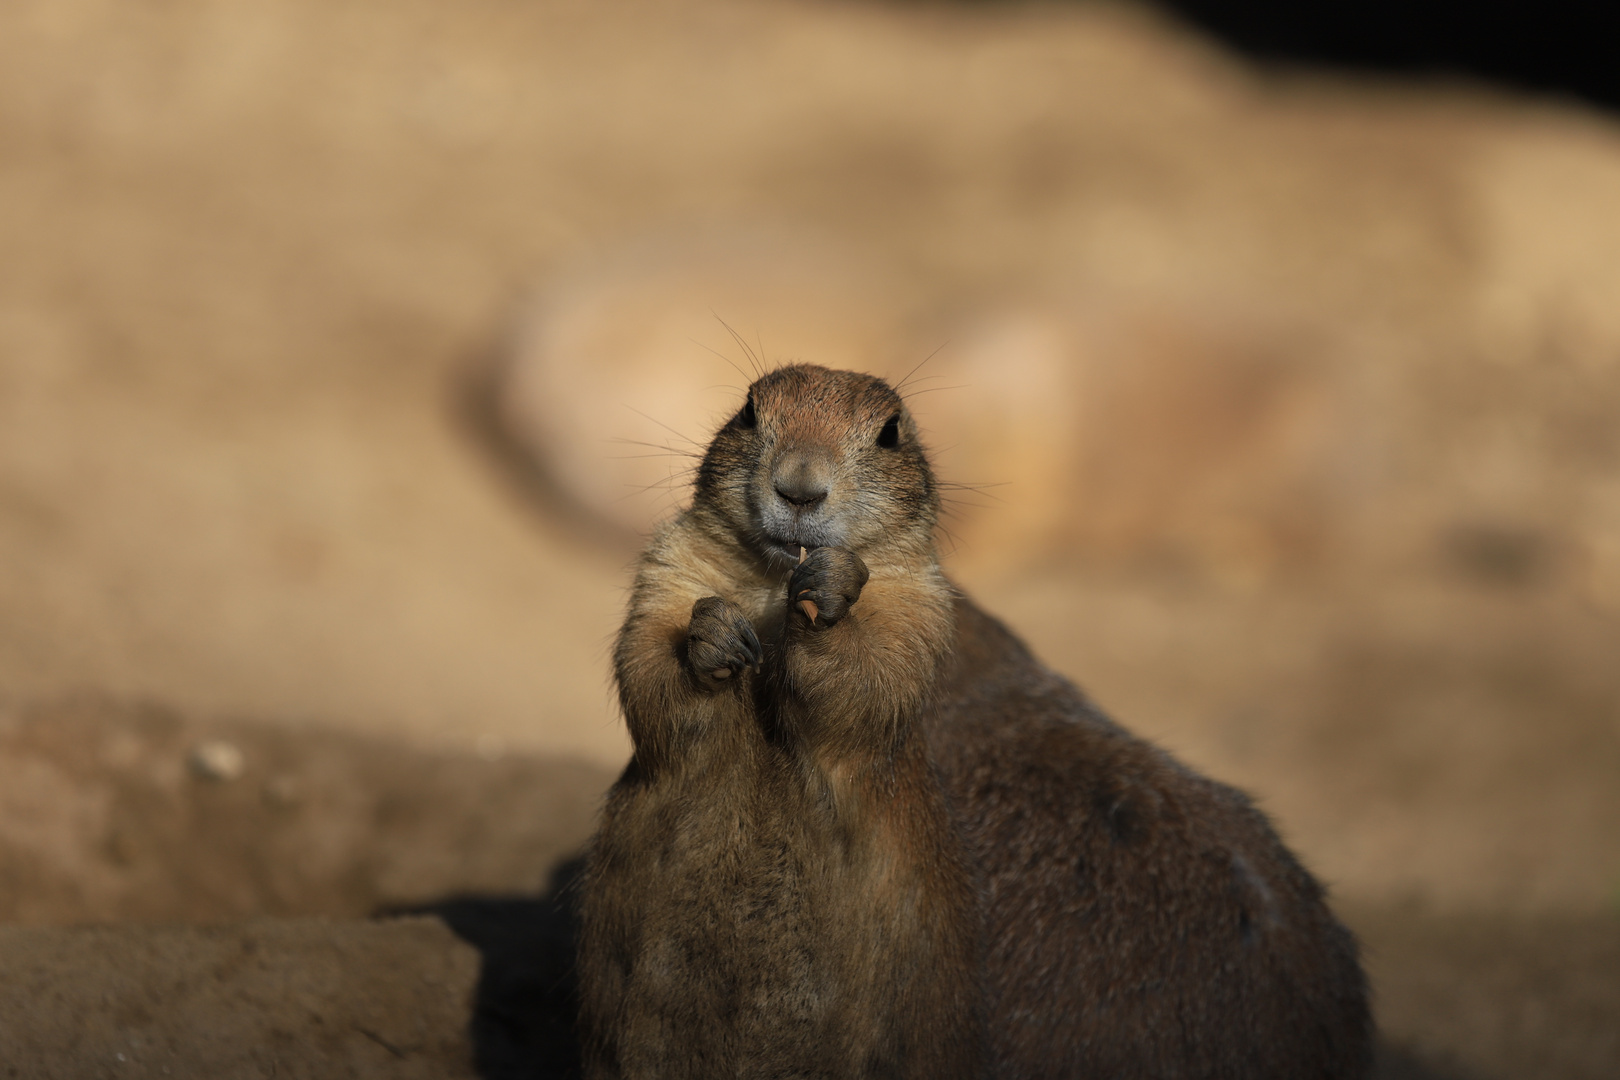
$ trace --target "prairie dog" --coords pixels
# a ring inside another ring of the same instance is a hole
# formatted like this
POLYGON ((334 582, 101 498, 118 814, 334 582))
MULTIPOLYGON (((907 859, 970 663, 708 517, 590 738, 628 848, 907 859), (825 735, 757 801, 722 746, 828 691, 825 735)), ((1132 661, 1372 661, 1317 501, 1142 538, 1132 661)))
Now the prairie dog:
POLYGON ((796 364, 762 376, 703 456, 691 506, 657 534, 641 562, 615 655, 615 678, 636 751, 609 799, 586 873, 579 958, 587 1076, 878 1076, 1355 1078, 1370 1068, 1371 1026, 1355 943, 1327 909, 1322 891, 1242 794, 1202 777, 1119 728, 944 579, 933 550, 938 493, 914 424, 897 393, 875 377, 796 364))
POLYGON ((639 567, 614 659, 620 699, 635 746, 632 761, 610 794, 583 885, 580 960, 582 1046, 588 1077, 970 1077, 982 1075, 981 972, 975 890, 917 721, 949 658, 955 628, 954 595, 932 556, 937 497, 913 424, 896 393, 876 378, 795 366, 774 372, 754 384, 744 405, 715 437, 700 468, 692 507, 656 534, 639 567))

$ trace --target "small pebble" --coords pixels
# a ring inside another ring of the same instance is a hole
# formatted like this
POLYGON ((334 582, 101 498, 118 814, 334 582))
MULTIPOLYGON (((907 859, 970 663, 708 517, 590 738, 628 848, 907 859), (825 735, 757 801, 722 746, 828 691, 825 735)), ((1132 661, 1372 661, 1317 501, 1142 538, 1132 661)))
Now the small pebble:
POLYGON ((203 779, 219 782, 229 782, 241 776, 245 768, 245 759, 241 750, 231 742, 220 740, 211 740, 197 744, 190 753, 189 763, 194 774, 203 779))

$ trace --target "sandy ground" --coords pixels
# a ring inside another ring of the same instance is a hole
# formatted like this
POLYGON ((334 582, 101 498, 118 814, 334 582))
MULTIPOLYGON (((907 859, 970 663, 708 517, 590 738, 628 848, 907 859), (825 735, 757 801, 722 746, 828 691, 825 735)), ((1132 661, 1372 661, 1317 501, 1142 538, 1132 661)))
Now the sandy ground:
POLYGON ((747 360, 709 313, 722 311, 767 353, 903 371, 945 340, 940 369, 969 379, 930 419, 949 477, 1007 483, 953 517, 952 571, 1132 728, 1255 793, 1365 934, 1380 995, 1389 1077, 1608 1076, 1620 1067, 1620 929, 1620 307, 1620 127, 1602 115, 1455 86, 1397 86, 1255 72, 1151 15, 1109 7, 901 7, 799 3, 314 3, 23 1, 0 10, 0 916, 0 1076, 161 1075, 497 1075, 566 1067, 566 908, 547 897, 628 747, 611 709, 604 666, 633 546, 625 531, 671 497, 624 498, 613 439, 643 437, 626 390, 663 377, 668 422, 693 439, 735 393, 706 374, 704 345, 747 360), (499 409, 511 364, 539 349, 575 376, 516 432, 499 409), (456 933, 370 915, 433 908, 456 933))
POLYGON ((380 1076, 442 1078, 476 1076, 463 1028, 473 1002, 478 956, 434 917, 356 924, 310 920, 261 921, 220 928, 153 928, 136 935, 112 927, 69 932, 11 928, 0 930, 7 972, 0 1023, 8 1076, 94 1077, 245 1076, 332 1078, 380 1076))
MULTIPOLYGON (((576 1063, 571 1024, 572 919, 567 889, 605 774, 587 765, 507 753, 499 760, 410 749, 353 735, 193 721, 152 709, 85 701, 8 714, 0 747, 6 829, 0 836, 0 1035, 0 1077, 568 1076, 576 1063)), ((1590 1080, 1611 1076, 1620 1045, 1620 927, 1610 915, 1441 913, 1419 903, 1350 903, 1342 911, 1363 939, 1383 1030, 1379 1075, 1384 1080, 1550 1077, 1590 1080)))

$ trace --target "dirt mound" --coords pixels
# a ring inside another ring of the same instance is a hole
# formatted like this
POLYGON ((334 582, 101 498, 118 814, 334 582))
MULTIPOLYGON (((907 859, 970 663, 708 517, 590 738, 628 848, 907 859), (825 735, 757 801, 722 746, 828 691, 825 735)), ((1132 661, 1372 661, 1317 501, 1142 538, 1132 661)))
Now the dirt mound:
MULTIPOLYGON (((571 877, 607 774, 572 761, 432 753, 331 733, 192 721, 160 709, 83 701, 8 712, 0 743, 0 791, 9 800, 0 839, 0 955, 8 976, 0 988, 0 1077, 219 1077, 568 1076, 574 1067, 571 877)), ((1620 924, 1609 916, 1438 914, 1421 906, 1351 904, 1345 913, 1366 944, 1382 1028, 1380 1080, 1467 1080, 1534 1076, 1594 1080, 1612 1072, 1620 997, 1620 924)))
POLYGON ((87 699, 0 712, 0 923, 0 962, 8 973, 0 997, 0 1076, 358 1077, 506 1075, 504 1069, 567 1069, 572 1058, 572 922, 562 890, 611 775, 587 763, 506 753, 452 754, 333 732, 274 725, 196 721, 167 710, 87 699))
POLYGON ((475 1076, 466 1020, 473 1006, 478 957, 437 919, 424 917, 373 923, 265 920, 223 927, 37 929, 0 927, 6 978, 0 988, 0 1076, 76 1080, 105 1077, 266 1077, 329 1080, 387 1077, 449 1079, 475 1076))
POLYGON ((107 922, 208 922, 264 916, 364 916, 461 894, 538 894, 558 863, 575 854, 590 832, 597 802, 611 775, 590 764, 503 754, 498 760, 422 750, 333 731, 261 724, 201 723, 155 707, 126 707, 88 700, 65 705, 7 709, 0 720, 0 922, 43 924, 107 922))

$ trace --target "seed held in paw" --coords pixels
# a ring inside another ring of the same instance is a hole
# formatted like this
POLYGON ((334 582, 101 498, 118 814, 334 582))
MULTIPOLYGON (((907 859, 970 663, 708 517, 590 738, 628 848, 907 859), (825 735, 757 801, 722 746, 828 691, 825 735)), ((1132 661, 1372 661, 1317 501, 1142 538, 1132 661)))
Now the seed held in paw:
MULTIPOLYGON (((818 607, 812 600, 801 600, 797 604, 813 624, 820 613, 818 607)), ((801 566, 807 557, 807 549, 800 544, 798 562, 801 566)))

